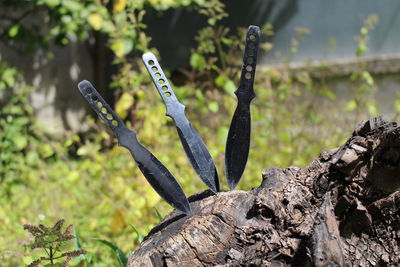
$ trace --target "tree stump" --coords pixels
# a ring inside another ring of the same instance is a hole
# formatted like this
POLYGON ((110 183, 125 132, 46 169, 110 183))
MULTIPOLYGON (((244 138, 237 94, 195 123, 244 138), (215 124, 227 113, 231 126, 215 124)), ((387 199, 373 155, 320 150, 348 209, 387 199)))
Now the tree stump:
POLYGON ((269 168, 262 173, 262 185, 248 192, 236 190, 216 194, 206 191, 189 198, 193 212, 193 216, 186 216, 174 210, 160 222, 149 234, 144 241, 130 256, 128 266, 188 266, 192 267, 199 266, 400 266, 400 129, 396 123, 385 121, 379 117, 361 123, 344 145, 336 149, 325 151, 307 167, 269 168))

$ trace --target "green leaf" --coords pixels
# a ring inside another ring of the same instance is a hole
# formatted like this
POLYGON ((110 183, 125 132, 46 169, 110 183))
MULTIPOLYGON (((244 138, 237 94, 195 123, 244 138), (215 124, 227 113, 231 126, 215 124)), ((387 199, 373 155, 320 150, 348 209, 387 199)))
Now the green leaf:
POLYGON ((92 239, 101 243, 107 246, 112 249, 115 253, 117 257, 119 263, 121 267, 125 267, 127 264, 127 259, 125 255, 120 248, 113 243, 109 241, 103 239, 93 238, 92 239))
POLYGON ((60 4, 61 2, 61 0, 42 0, 38 3, 40 4, 44 4, 52 8, 60 4))
POLYGON ((116 56, 121 58, 122 57, 128 54, 133 48, 133 41, 130 39, 117 39, 111 44, 111 48, 113 52, 114 52, 116 56))
POLYGON ((133 45, 134 43, 132 39, 128 39, 126 37, 123 41, 124 45, 124 49, 125 55, 131 52, 133 48, 133 45))
POLYGON ((115 112, 123 119, 125 119, 126 118, 128 114, 128 110, 130 109, 134 102, 134 100, 133 96, 129 93, 126 92, 122 94, 120 98, 117 102, 115 106, 115 112))
POLYGON ((162 220, 163 218, 163 217, 160 212, 159 212, 157 208, 154 207, 154 210, 159 220, 162 220))
POLYGON ((358 48, 357 49, 356 54, 357 56, 361 56, 366 52, 368 51, 368 47, 364 44, 360 44, 358 48))
POLYGON ((364 36, 368 34, 368 29, 366 27, 362 27, 360 30, 360 34, 364 36))
POLYGON ((228 79, 225 75, 221 74, 220 75, 216 77, 214 81, 217 86, 222 87, 223 87, 228 79))
POLYGON ((214 18, 210 18, 207 20, 210 25, 215 25, 216 21, 216 19, 214 18))
POLYGON ((52 145, 47 144, 43 144, 40 148, 40 153, 43 158, 48 158, 54 155, 55 152, 54 151, 52 147, 50 146, 52 145))
POLYGON ((222 43, 224 43, 226 45, 231 45, 233 42, 233 40, 228 38, 222 38, 222 43))
POLYGON ((379 115, 379 111, 375 105, 374 104, 370 104, 366 107, 368 108, 368 112, 370 116, 377 116, 379 115))
POLYGON ((34 166, 39 162, 39 158, 37 152, 32 150, 30 150, 26 155, 26 163, 30 166, 34 166))
POLYGON ((230 93, 228 94, 232 94, 235 92, 236 88, 235 83, 223 74, 221 74, 214 81, 217 86, 224 88, 225 92, 230 93))
POLYGON ((374 84, 374 80, 370 73, 367 71, 363 71, 362 74, 362 76, 366 83, 370 86, 372 86, 374 84))
POLYGON ((15 83, 16 73, 17 73, 15 69, 11 68, 6 68, 8 69, 5 69, 1 76, 1 80, 3 80, 7 85, 11 87, 15 83))
POLYGON ((30 122, 29 118, 25 117, 19 117, 15 119, 14 118, 13 124, 18 126, 21 127, 26 125, 30 122))
POLYGON ((322 91, 321 89, 321 94, 327 97, 331 100, 332 100, 336 99, 336 95, 334 94, 332 90, 327 89, 323 89, 322 91))
POLYGON ((227 137, 229 129, 226 127, 220 127, 217 132, 217 137, 220 142, 221 140, 223 144, 224 143, 227 137))
POLYGON ((264 43, 263 42, 260 46, 260 48, 266 52, 270 51, 273 47, 273 44, 268 42, 264 43))
POLYGON ((83 156, 88 154, 89 150, 87 146, 82 146, 78 148, 77 153, 78 156, 83 156))
MULTIPOLYGON (((73 231, 74 239, 74 249, 78 250, 79 249, 83 249, 81 243, 80 237, 77 229, 75 226, 73 231)), ((82 254, 80 255, 75 259, 77 263, 79 263, 83 261, 85 261, 89 264, 92 263, 92 257, 90 254, 86 253, 87 254, 82 254)), ((89 266, 91 265, 86 265, 89 266)))
POLYGON ((113 21, 105 20, 102 23, 102 31, 106 33, 110 33, 114 31, 115 31, 116 28, 112 22, 113 21))
POLYGON ((234 82, 231 80, 227 80, 224 86, 225 93, 226 91, 227 93, 232 95, 234 94, 236 90, 236 86, 234 82))
POLYGON ((82 246, 81 246, 79 234, 75 226, 73 231, 74 237, 74 249, 82 249, 82 246))
POLYGON ((137 239, 139 243, 142 243, 144 239, 144 237, 140 232, 133 224, 129 223, 129 224, 131 227, 135 232, 137 236, 137 239))
POLYGON ((114 12, 120 12, 124 10, 126 6, 126 0, 115 0, 113 4, 113 8, 114 12))
POLYGON ((63 0, 62 5, 68 9, 72 12, 76 12, 84 8, 84 5, 78 1, 70 0, 63 0))
POLYGON ((73 144, 73 140, 70 138, 68 138, 64 143, 64 147, 69 147, 73 144))
POLYGON ((13 38, 18 35, 18 33, 20 29, 20 24, 16 24, 11 27, 9 29, 8 33, 9 37, 13 38))
POLYGON ((400 101, 398 98, 395 102, 395 104, 394 104, 396 112, 400 113, 400 101))
POLYGON ((349 112, 353 111, 357 108, 357 104, 355 100, 354 99, 350 101, 349 101, 346 106, 346 111, 350 111, 349 112))
POLYGON ((68 38, 63 38, 60 40, 60 44, 64 46, 66 46, 69 42, 68 38))
POLYGON ((231 94, 235 94, 234 93, 236 89, 236 87, 233 81, 232 80, 228 80, 225 84, 224 87, 224 89, 227 93, 231 94))
POLYGON ((278 135, 281 140, 285 143, 290 143, 292 139, 291 138, 289 134, 287 133, 281 132, 283 133, 279 133, 278 135))
POLYGON ((18 135, 15 135, 12 139, 17 149, 18 150, 22 150, 27 146, 28 142, 28 140, 26 136, 20 134, 16 134, 18 135))
POLYGON ((213 112, 218 112, 219 108, 219 106, 217 102, 215 101, 213 101, 208 104, 208 108, 213 112))
POLYGON ((204 95, 201 90, 197 89, 195 91, 195 95, 197 99, 201 102, 204 102, 205 99, 204 95))
POLYGON ((197 53, 193 53, 191 56, 190 61, 190 65, 195 69, 202 71, 206 69, 206 63, 205 58, 201 55, 197 53))
POLYGON ((94 14, 90 14, 87 19, 89 24, 91 25, 94 30, 99 30, 101 29, 103 20, 101 15, 97 13, 92 13, 94 14))

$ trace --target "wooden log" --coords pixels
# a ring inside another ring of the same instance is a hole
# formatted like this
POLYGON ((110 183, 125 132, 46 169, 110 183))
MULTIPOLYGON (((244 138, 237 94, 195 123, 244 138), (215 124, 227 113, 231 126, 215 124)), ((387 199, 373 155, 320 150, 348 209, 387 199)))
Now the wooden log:
POLYGON ((188 266, 192 267, 199 266, 400 266, 400 127, 395 123, 385 121, 379 117, 361 123, 344 145, 336 149, 325 151, 307 167, 269 168, 263 172, 261 186, 247 192, 237 190, 215 194, 208 191, 190 197, 193 215, 187 217, 175 210, 167 216, 149 234, 144 241, 130 256, 128 266, 188 266))

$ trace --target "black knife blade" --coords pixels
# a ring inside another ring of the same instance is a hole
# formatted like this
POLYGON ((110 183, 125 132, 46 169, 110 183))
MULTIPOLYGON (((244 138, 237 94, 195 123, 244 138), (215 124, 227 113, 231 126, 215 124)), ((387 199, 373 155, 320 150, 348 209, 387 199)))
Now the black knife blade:
POLYGON ((178 101, 168 81, 155 56, 150 52, 143 55, 142 59, 156 87, 166 106, 166 115, 170 117, 174 120, 179 136, 185 152, 191 164, 195 171, 201 179, 212 191, 217 192, 219 191, 219 183, 216 168, 212 158, 206 146, 201 138, 194 129, 188 120, 185 115, 185 106, 178 101))
POLYGON ((114 133, 117 136, 120 146, 127 148, 137 163, 139 168, 145 177, 158 194, 171 205, 175 208, 187 214, 191 214, 191 211, 189 203, 181 187, 178 183, 173 175, 169 171, 155 156, 139 143, 135 131, 129 130, 100 95, 90 82, 84 80, 77 85, 81 93, 98 115, 102 118, 105 123, 114 133))
POLYGON ((238 102, 235 112, 232 119, 228 134, 225 153, 225 169, 228 182, 231 190, 235 188, 243 174, 248 158, 250 146, 251 124, 250 104, 256 95, 253 88, 254 79, 256 68, 256 62, 260 39, 260 29, 256 26, 249 26, 246 36, 246 42, 239 88, 235 92, 238 102))

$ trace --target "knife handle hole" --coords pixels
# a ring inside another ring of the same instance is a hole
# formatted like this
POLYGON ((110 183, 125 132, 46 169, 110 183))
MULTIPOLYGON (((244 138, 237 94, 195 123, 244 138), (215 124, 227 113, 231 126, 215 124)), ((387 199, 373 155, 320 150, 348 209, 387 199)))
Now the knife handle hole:
POLYGON ((102 109, 101 107, 101 111, 103 114, 107 114, 107 109, 103 107, 102 109))
POLYGON ((249 57, 247 60, 248 65, 249 64, 253 64, 254 61, 252 57, 249 57))
POLYGON ((103 105, 101 102, 98 102, 96 103, 97 107, 101 108, 103 105))
POLYGON ((155 73, 156 78, 160 78, 161 76, 161 74, 159 73, 155 73))
POLYGON ((118 122, 116 120, 112 120, 112 122, 111 122, 113 126, 118 126, 118 122))
POLYGON ((93 101, 97 101, 98 99, 99 98, 95 95, 92 95, 92 99, 93 101))
POLYGON ((171 95, 171 93, 169 92, 165 92, 165 96, 168 97, 172 96, 171 95))
POLYGON ((251 73, 247 72, 245 75, 246 80, 247 79, 251 79, 251 73))
POLYGON ((154 61, 153 60, 149 60, 148 63, 150 66, 153 65, 154 65, 154 61))
POLYGON ((251 72, 253 69, 254 68, 250 65, 249 65, 247 66, 246 67, 246 71, 251 72))
POLYGON ((165 82, 163 79, 159 79, 158 82, 160 84, 164 84, 165 82))
POLYGON ((87 94, 91 94, 92 93, 92 89, 90 88, 86 88, 86 92, 87 94))
POLYGON ((111 114, 107 114, 107 116, 106 116, 108 120, 112 120, 113 118, 111 114))
POLYGON ((155 66, 154 66, 150 69, 155 72, 159 69, 155 66))
POLYGON ((249 37, 250 40, 252 41, 256 40, 256 36, 253 34, 252 33, 249 37))
POLYGON ((168 88, 165 84, 163 87, 162 85, 162 90, 164 90, 164 91, 168 90, 168 88))

